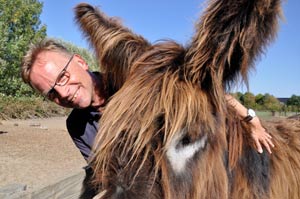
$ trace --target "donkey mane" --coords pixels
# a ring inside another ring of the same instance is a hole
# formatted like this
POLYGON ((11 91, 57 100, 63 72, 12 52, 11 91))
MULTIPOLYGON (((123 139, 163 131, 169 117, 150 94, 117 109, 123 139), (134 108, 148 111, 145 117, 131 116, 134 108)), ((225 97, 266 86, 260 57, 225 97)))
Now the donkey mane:
POLYGON ((249 124, 239 120, 231 107, 228 107, 228 111, 232 113, 228 114, 226 128, 227 126, 228 156, 225 155, 226 158, 227 172, 229 180, 231 198, 299 198, 300 194, 300 188, 296 183, 300 178, 299 172, 300 170, 300 158, 299 154, 300 150, 300 124, 299 120, 290 119, 270 121, 262 121, 264 126, 272 136, 275 146, 272 150, 273 152, 271 156, 267 153, 259 154, 255 150, 253 141, 251 137, 249 124))

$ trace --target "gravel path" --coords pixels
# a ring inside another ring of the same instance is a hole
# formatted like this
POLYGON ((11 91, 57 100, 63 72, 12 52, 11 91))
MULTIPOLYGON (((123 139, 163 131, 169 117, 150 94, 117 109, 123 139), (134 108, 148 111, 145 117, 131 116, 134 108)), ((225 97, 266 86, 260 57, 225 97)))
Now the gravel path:
POLYGON ((58 118, 35 119, 27 120, 18 120, 0 121, 0 188, 6 187, 13 184, 20 184, 26 186, 26 191, 31 191, 54 183, 66 177, 74 174, 82 170, 86 163, 82 156, 73 143, 65 127, 65 117, 60 117, 58 118))

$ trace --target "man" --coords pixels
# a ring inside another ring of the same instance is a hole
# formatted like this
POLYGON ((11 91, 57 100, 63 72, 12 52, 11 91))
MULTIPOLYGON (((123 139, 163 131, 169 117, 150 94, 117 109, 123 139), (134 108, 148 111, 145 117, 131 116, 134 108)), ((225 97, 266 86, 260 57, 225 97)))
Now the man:
POLYGON ((100 74, 89 72, 87 63, 83 59, 83 58, 76 54, 72 55, 65 47, 51 40, 45 40, 38 43, 30 49, 24 57, 22 64, 22 77, 24 81, 47 98, 52 101, 61 106, 69 108, 74 108, 67 120, 67 128, 74 142, 86 160, 90 153, 91 147, 97 131, 99 117, 100 119, 101 109, 105 104, 107 98, 103 82, 100 74))
MULTIPOLYGON (((27 83, 33 88, 50 100, 61 106, 73 109, 67 120, 67 129, 75 144, 79 149, 83 156, 87 160, 91 152, 91 148, 98 128, 98 121, 101 116, 101 112, 109 96, 107 95, 108 91, 100 73, 93 73, 88 70, 88 66, 84 59, 79 55, 70 53, 64 46, 52 40, 44 40, 30 47, 24 58, 21 65, 22 73, 22 77, 25 83, 27 83)), ((271 153, 270 146, 274 146, 269 135, 261 125, 258 117, 253 117, 247 120, 251 125, 252 129, 252 136, 257 146, 257 150, 262 153, 261 142, 265 147, 271 153)), ((231 96, 227 94, 226 98, 227 102, 236 109, 242 119, 247 117, 247 109, 231 96)))

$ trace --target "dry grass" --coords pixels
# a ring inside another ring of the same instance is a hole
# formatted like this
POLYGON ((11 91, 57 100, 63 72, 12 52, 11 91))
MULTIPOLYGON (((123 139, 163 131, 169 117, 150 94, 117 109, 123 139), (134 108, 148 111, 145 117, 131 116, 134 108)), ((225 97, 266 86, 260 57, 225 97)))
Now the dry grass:
POLYGON ((0 99, 0 119, 4 119, 5 120, 10 119, 14 119, 18 118, 18 119, 41 118, 59 116, 64 116, 68 114, 70 110, 61 107, 40 97, 19 97, 1 96, 0 99))

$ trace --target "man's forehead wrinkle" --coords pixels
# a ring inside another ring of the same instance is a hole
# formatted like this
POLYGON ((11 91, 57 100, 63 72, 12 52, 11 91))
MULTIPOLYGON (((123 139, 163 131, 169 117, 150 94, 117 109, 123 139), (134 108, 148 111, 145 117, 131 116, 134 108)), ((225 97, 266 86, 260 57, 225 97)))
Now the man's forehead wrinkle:
POLYGON ((36 58, 35 63, 34 61, 32 69, 30 73, 30 78, 32 82, 32 86, 37 90, 41 90, 40 91, 45 89, 44 86, 42 87, 40 87, 41 84, 39 83, 44 82, 43 85, 45 84, 45 83, 50 85, 53 83, 55 76, 58 72, 55 69, 54 63, 51 59, 51 56, 46 56, 46 54, 44 53, 40 53, 36 58))
POLYGON ((40 53, 37 57, 35 63, 33 64, 37 66, 36 70, 38 68, 43 70, 43 71, 47 73, 47 74, 52 72, 53 74, 53 70, 56 65, 55 60, 49 56, 50 55, 46 52, 44 52, 40 53))
POLYGON ((33 74, 36 73, 41 73, 39 72, 43 71, 47 73, 51 71, 52 70, 48 67, 47 67, 49 64, 49 62, 44 59, 40 58, 37 58, 34 63, 32 68, 32 72, 33 74))

